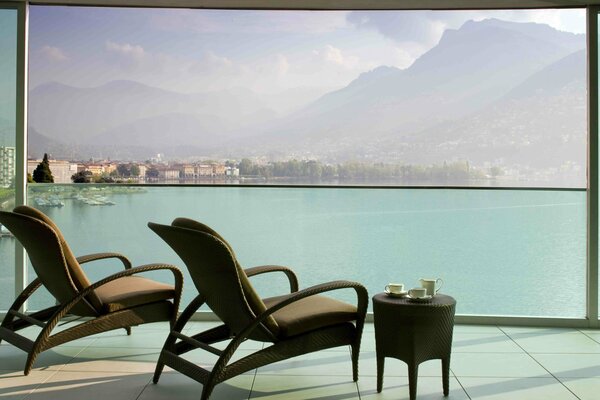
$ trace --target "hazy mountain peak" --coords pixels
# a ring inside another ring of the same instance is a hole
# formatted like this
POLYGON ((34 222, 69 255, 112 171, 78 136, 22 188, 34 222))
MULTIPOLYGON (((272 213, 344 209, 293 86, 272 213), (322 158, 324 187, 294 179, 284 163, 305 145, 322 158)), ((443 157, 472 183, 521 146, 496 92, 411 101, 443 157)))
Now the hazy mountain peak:
POLYGON ((355 80, 351 82, 350 86, 359 86, 372 84, 375 81, 382 79, 386 79, 394 75, 401 73, 404 70, 391 66, 380 66, 368 71, 360 74, 355 80))
POLYGON ((39 85, 32 89, 30 93, 43 95, 44 94, 50 94, 63 91, 70 90, 79 90, 79 88, 59 82, 55 81, 51 81, 39 85))
POLYGON ((478 21, 470 20, 464 23, 458 30, 459 32, 470 35, 483 31, 502 30, 511 31, 545 41, 558 41, 557 45, 572 42, 584 44, 585 35, 561 31, 546 24, 531 22, 517 22, 501 20, 496 18, 489 18, 478 21))

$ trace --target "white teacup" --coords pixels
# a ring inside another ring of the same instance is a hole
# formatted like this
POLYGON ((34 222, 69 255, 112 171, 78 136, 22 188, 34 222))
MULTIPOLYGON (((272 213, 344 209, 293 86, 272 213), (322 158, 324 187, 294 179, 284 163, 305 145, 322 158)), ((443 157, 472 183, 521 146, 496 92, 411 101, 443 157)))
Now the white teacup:
POLYGON ((427 296, 427 289, 425 288, 413 288, 408 291, 408 295, 412 298, 423 298, 427 296))
POLYGON ((385 286, 385 291, 389 293, 396 294, 403 293, 404 291, 404 284, 398 283, 389 283, 389 284, 385 286))
POLYGON ((422 278, 418 281, 420 282, 422 287, 426 289, 427 293, 427 295, 431 295, 431 296, 435 295, 439 291, 443 284, 443 280, 441 278, 435 279, 426 279, 422 278))

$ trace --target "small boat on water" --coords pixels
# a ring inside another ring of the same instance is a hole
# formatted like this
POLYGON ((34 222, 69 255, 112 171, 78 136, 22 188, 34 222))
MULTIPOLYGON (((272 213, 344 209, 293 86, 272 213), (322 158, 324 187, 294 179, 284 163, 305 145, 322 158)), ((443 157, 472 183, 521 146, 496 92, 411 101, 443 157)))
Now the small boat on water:
POLYGON ((110 200, 105 196, 104 196, 97 194, 89 197, 81 196, 78 200, 88 205, 97 206, 111 205, 115 205, 116 203, 110 200))
POLYGON ((46 207, 62 207, 66 204, 62 201, 56 196, 51 196, 47 198, 43 197, 35 197, 33 202, 37 205, 35 206, 46 207))

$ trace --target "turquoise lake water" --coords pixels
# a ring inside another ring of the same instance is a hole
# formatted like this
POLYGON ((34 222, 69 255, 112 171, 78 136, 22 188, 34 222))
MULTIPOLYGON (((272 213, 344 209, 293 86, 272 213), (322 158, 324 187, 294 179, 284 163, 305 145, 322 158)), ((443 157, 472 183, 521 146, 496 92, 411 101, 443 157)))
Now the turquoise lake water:
MULTIPOLYGON (((176 187, 147 187, 144 193, 124 194, 103 193, 116 205, 108 206, 90 206, 74 199, 64 199, 65 207, 49 208, 41 207, 59 226, 76 255, 105 251, 123 252, 137 265, 156 262, 168 262, 186 268, 172 250, 147 228, 147 222, 169 223, 175 217, 184 216, 204 222, 219 232, 231 243, 244 267, 268 264, 286 265, 294 268, 303 287, 331 280, 345 279, 363 282, 371 296, 382 291, 387 282, 404 282, 408 287, 417 286, 419 278, 442 278, 445 282, 441 291, 457 298, 457 313, 464 314, 575 317, 585 317, 586 196, 584 191, 375 189, 200 187, 176 187)), ((0 242, 0 256, 2 260, 0 287, 0 304, 5 310, 13 299, 13 278, 14 239, 2 238, 0 242)), ((279 294, 286 284, 283 275, 272 278, 256 277, 255 283, 262 296, 279 294)), ((119 269, 106 262, 85 265, 86 271, 93 281, 119 269)), ((184 305, 196 294, 191 279, 185 278, 184 305)), ((30 307, 41 307, 48 299, 42 295, 32 301, 30 307)), ((352 300, 352 292, 343 292, 341 298, 352 300)), ((154 274, 155 278, 169 280, 168 274, 154 274)))

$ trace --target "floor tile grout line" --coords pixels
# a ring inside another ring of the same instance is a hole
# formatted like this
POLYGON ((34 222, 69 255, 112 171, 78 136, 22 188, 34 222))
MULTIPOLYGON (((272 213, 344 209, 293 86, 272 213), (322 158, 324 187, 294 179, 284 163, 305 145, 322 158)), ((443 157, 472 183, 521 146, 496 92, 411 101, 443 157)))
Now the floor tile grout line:
MULTIPOLYGON (((255 368, 253 377, 248 396, 248 398, 246 399, 250 400, 252 397, 254 387, 254 383, 255 384, 258 371, 258 368, 255 368)), ((264 349, 265 344, 263 342, 262 347, 262 348, 257 350, 258 351, 260 351, 262 349, 264 349)))
POLYGON ((463 391, 466 395, 469 400, 473 400, 472 399, 470 395, 460 380, 458 376, 454 375, 454 379, 455 378, 462 389, 463 391))
POLYGON ((577 331, 581 333, 584 335, 595 342, 600 344, 600 341, 596 340, 596 339, 585 332, 584 332, 580 330, 577 331))
POLYGON ((152 380, 154 379, 151 377, 146 384, 139 393, 134 400, 139 400, 142 395, 150 384, 153 384, 152 380))
MULTIPOLYGON (((39 383, 39 384, 23 397, 23 400, 30 398, 33 393, 37 391, 40 387, 47 382, 57 374, 63 370, 67 364, 71 363, 74 359, 86 349, 91 345, 89 343, 87 346, 81 347, 81 349, 66 362, 61 365, 58 369, 54 370, 48 370, 50 371, 55 371, 45 379, 39 383)), ((92 343, 97 340, 97 338, 93 338, 92 343)))
MULTIPOLYGON (((577 399, 581 400, 579 396, 578 396, 556 376, 551 372, 543 365, 531 354, 526 350, 519 344, 509 335, 507 334, 512 341, 518 346, 523 349, 524 352, 536 363, 558 382, 577 399)), ((557 353, 560 354, 574 354, 572 353, 557 353)), ((502 330, 501 326, 500 329, 502 330)))

